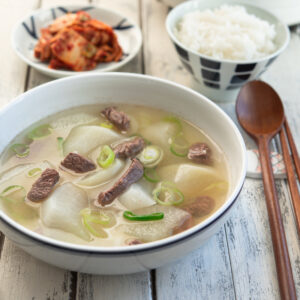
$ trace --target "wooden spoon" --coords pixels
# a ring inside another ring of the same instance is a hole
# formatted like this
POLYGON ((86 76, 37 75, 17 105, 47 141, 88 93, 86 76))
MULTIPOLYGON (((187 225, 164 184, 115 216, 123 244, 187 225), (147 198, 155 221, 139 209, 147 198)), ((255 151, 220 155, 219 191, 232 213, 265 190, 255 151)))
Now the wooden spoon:
POLYGON ((278 201, 269 153, 269 141, 281 130, 284 120, 284 110, 280 99, 277 94, 272 88, 261 81, 251 81, 242 87, 239 93, 236 104, 236 111, 238 119, 241 125, 254 139, 258 145, 260 156, 266 201, 273 245, 280 291, 281 299, 297 299, 293 277, 284 229, 281 216, 280 207, 278 201))

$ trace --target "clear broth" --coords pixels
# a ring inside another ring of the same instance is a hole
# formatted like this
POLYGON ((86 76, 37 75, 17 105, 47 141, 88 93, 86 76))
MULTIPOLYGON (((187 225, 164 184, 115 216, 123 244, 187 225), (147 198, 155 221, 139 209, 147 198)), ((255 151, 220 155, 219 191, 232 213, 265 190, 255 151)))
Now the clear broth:
MULTIPOLYGON (((41 162, 45 161, 59 171, 61 177, 58 185, 76 180, 87 174, 75 175, 60 168, 60 163, 63 159, 62 151, 58 148, 57 137, 66 138, 74 126, 91 124, 98 125, 106 120, 100 114, 101 110, 109 105, 98 105, 96 106, 88 106, 62 112, 45 119, 25 130, 14 140, 1 156, 0 165, 0 192, 12 185, 22 185, 27 193, 38 176, 24 177, 24 173, 17 170, 23 168, 27 171, 41 162), (38 125, 46 123, 52 126, 52 132, 49 136, 30 142, 30 153, 27 157, 19 158, 11 151, 10 146, 16 143, 27 143, 26 134, 38 125)), ((115 219, 115 225, 110 228, 103 228, 108 237, 102 238, 91 235, 91 240, 87 241, 69 232, 45 226, 39 216, 39 204, 33 204, 28 200, 15 209, 12 205, 7 205, 4 200, 0 199, 1 208, 12 218, 28 229, 49 237, 71 243, 95 246, 118 246, 125 245, 127 240, 135 237, 116 230, 119 225, 131 222, 123 218, 123 211, 127 210, 117 199, 108 207, 103 209, 114 213, 115 219)), ((197 142, 206 142, 212 150, 213 156, 213 168, 219 179, 211 186, 216 188, 206 187, 201 191, 196 184, 190 190, 182 205, 176 206, 179 208, 189 202, 193 196, 209 195, 215 199, 215 206, 210 213, 202 217, 194 218, 194 224, 198 224, 213 214, 226 200, 229 189, 229 175, 226 157, 218 145, 199 128, 180 118, 184 135, 189 144, 197 142), (223 188, 219 189, 220 181, 223 188)), ((162 110, 141 106, 118 104, 117 107, 129 115, 131 119, 131 129, 126 133, 121 134, 125 138, 137 133, 143 133, 148 126, 158 123, 171 114, 162 110)), ((169 165, 191 163, 186 157, 177 157, 169 151, 164 151, 164 158, 158 166, 157 170, 158 174, 162 168, 169 165)), ((84 189, 88 196, 90 208, 100 191, 105 190, 117 180, 113 180, 96 188, 84 189)), ((153 189, 156 184, 152 184, 153 189)))

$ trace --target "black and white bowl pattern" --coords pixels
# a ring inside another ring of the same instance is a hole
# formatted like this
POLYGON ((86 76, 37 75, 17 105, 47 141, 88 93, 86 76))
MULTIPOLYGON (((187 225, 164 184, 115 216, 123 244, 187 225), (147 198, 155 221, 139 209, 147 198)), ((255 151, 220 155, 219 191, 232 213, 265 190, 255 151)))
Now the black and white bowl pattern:
POLYGON ((212 59, 204 58, 187 51, 175 43, 173 43, 183 65, 194 77, 196 81, 205 86, 211 88, 216 89, 229 90, 239 88, 247 82, 258 78, 277 57, 278 55, 275 56, 266 61, 247 63, 222 62, 212 59))
POLYGON ((211 58, 189 49, 179 42, 174 33, 174 29, 177 25, 180 19, 186 14, 192 11, 208 9, 213 9, 223 4, 223 0, 211 0, 209 1, 195 0, 193 1, 187 1, 175 7, 167 16, 166 25, 167 31, 174 45, 180 59, 185 68, 192 74, 196 81, 205 88, 223 91, 229 91, 239 88, 247 82, 258 78, 272 63, 287 46, 290 38, 289 31, 286 25, 280 21, 277 17, 265 10, 259 7, 247 4, 235 3, 235 4, 244 6, 248 12, 274 25, 276 32, 275 43, 278 49, 273 53, 265 57, 250 61, 238 61, 222 59, 217 59, 211 58))
POLYGON ((36 69, 45 74, 56 78, 92 72, 102 72, 115 70, 123 66, 136 56, 141 46, 142 42, 142 36, 139 27, 132 21, 125 16, 119 14, 114 11, 96 6, 88 6, 71 5, 67 6, 57 6, 52 8, 37 10, 26 17, 17 24, 13 32, 12 39, 13 48, 22 60, 36 69), (78 72, 67 70, 57 70, 48 68, 48 63, 42 62, 34 57, 34 48, 38 41, 40 34, 40 29, 49 25, 57 18, 69 12, 75 13, 80 10, 86 11, 95 19, 97 19, 111 26, 114 30, 118 38, 118 40, 123 50, 123 56, 118 62, 102 63, 98 64, 96 68, 90 71, 78 72))

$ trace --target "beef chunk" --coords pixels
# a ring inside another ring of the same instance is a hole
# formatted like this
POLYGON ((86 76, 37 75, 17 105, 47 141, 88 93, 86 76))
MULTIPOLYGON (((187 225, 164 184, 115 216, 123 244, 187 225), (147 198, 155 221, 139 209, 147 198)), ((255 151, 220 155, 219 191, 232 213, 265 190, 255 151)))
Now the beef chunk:
POLYGON ((52 191, 55 185, 58 181, 60 176, 58 172, 54 169, 47 168, 36 181, 35 181, 27 195, 28 199, 34 202, 39 202, 47 198, 52 191))
POLYGON ((103 206, 107 205, 111 203, 120 195, 132 184, 138 181, 143 175, 143 166, 139 160, 135 158, 133 158, 131 163, 129 167, 123 176, 108 190, 104 192, 101 192, 98 197, 98 203, 102 205, 103 206))
POLYGON ((200 196, 195 199, 195 200, 188 204, 183 207, 181 207, 192 215, 196 217, 201 217, 209 214, 213 209, 215 205, 215 200, 208 196, 200 196))
POLYGON ((121 131, 125 131, 129 129, 130 123, 130 121, 128 117, 124 112, 118 111, 117 111, 115 107, 106 107, 102 112, 103 115, 115 126, 121 131))
POLYGON ((206 143, 196 143, 192 145, 191 145, 189 149, 187 157, 192 161, 196 163, 203 164, 207 164, 211 163, 211 150, 206 143))
POLYGON ((137 137, 135 138, 130 140, 122 143, 118 145, 114 148, 114 151, 117 157, 120 158, 133 158, 142 151, 145 145, 145 143, 143 139, 139 137, 137 137))
POLYGON ((91 161, 78 154, 74 153, 69 153, 61 163, 62 166, 68 169, 72 170, 77 173, 84 173, 95 169, 96 168, 95 164, 91 161))
POLYGON ((174 228, 172 233, 175 234, 177 234, 186 230, 192 227, 193 225, 193 219, 191 214, 188 214, 184 219, 183 217, 182 223, 177 226, 174 228))

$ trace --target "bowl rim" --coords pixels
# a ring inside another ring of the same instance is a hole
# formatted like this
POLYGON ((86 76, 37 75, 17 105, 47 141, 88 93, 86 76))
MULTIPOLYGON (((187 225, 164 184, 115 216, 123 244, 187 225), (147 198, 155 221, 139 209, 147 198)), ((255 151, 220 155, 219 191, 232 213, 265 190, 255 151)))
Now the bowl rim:
POLYGON ((0 110, 0 117, 11 110, 13 111, 15 106, 20 102, 26 101, 26 98, 41 90, 45 90, 59 86, 63 86, 65 82, 74 81, 73 82, 92 79, 97 79, 101 81, 101 77, 107 77, 112 80, 129 78, 136 81, 143 81, 165 86, 175 89, 180 89, 206 103, 214 108, 218 113, 222 115, 229 124, 239 143, 240 149, 242 155, 240 176, 234 188, 224 204, 211 216, 202 222, 178 234, 159 240, 139 245, 125 246, 115 246, 105 247, 74 244, 54 239, 35 232, 23 226, 12 219, 0 209, 0 221, 4 222, 21 234, 28 238, 32 239, 37 242, 63 250, 68 250, 85 253, 110 254, 108 255, 118 254, 135 253, 147 251, 165 247, 169 245, 174 244, 193 236, 206 229, 212 225, 224 215, 236 201, 241 190, 246 176, 246 147, 242 135, 233 121, 221 108, 204 96, 189 88, 177 83, 164 79, 159 78, 152 76, 139 74, 110 72, 110 73, 87 74, 75 76, 67 77, 49 82, 36 87, 18 96, 0 110))
MULTIPOLYGON (((46 73, 50 76, 57 77, 57 76, 62 77, 87 74, 94 73, 102 73, 115 70, 121 68, 133 59, 137 55, 141 48, 143 39, 141 30, 137 23, 130 18, 125 15, 123 15, 117 11, 102 6, 100 5, 88 4, 84 7, 89 7, 101 10, 107 13, 115 14, 114 15, 127 20, 137 30, 136 35, 137 44, 131 54, 124 58, 123 60, 105 68, 101 70, 95 69, 90 70, 86 71, 73 71, 56 69, 52 69, 47 66, 49 65, 40 64, 40 62, 35 62, 27 57, 20 51, 18 49, 18 40, 16 37, 16 33, 19 27, 29 18, 38 15, 43 12, 50 11, 53 9, 61 7, 61 5, 57 5, 45 8, 41 8, 34 10, 29 13, 14 25, 11 35, 11 44, 14 51, 19 57, 22 60, 27 64, 41 72, 46 73)), ((83 8, 83 5, 75 4, 65 4, 63 8, 83 8)))
MULTIPOLYGON (((172 41, 188 52, 190 52, 200 57, 220 63, 246 64, 252 64, 261 62, 269 60, 279 55, 286 48, 289 43, 290 39, 290 33, 288 27, 278 16, 271 12, 265 9, 258 5, 248 4, 242 3, 236 0, 228 5, 238 5, 242 6, 246 8, 249 7, 257 9, 262 11, 262 12, 271 16, 284 28, 286 38, 284 42, 281 47, 280 47, 274 52, 270 54, 260 58, 249 60, 242 60, 222 59, 216 58, 202 54, 191 49, 187 47, 178 40, 173 32, 173 26, 171 29, 171 20, 176 12, 181 10, 184 7, 190 7, 197 3, 202 3, 202 0, 193 0, 187 1, 181 3, 173 8, 168 14, 165 22, 165 26, 169 36, 172 41)), ((184 14, 181 14, 181 19, 184 14)), ((209 7, 205 8, 209 10, 209 7)), ((220 6, 221 4, 217 6, 216 7, 220 6)))

